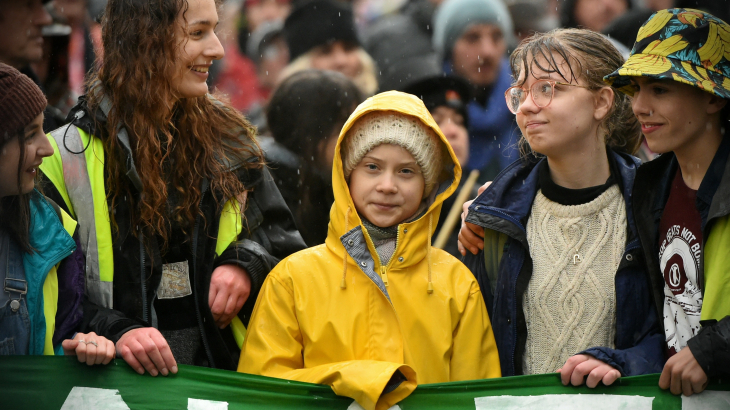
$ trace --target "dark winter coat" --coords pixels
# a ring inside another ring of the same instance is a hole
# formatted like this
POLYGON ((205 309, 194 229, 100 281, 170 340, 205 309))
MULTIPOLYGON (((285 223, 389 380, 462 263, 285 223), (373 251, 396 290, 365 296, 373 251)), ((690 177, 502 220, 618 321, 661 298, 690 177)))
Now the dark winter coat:
MULTIPOLYGON (((720 266, 722 270, 712 273, 717 279, 718 285, 730 279, 730 260, 726 249, 722 252, 715 252, 706 246, 711 235, 717 235, 714 240, 730 241, 730 232, 727 228, 730 211, 730 139, 726 136, 720 146, 697 192, 697 208, 702 219, 703 252, 700 258, 699 282, 703 295, 702 319, 707 319, 708 313, 705 308, 711 298, 726 296, 707 290, 706 273, 714 266, 720 266)), ((659 266, 659 226, 663 211, 670 194, 672 182, 676 174, 678 165, 676 157, 673 153, 667 153, 639 168, 633 193, 634 197, 633 207, 636 217, 638 234, 645 254, 644 260, 650 276, 654 299, 658 312, 663 312, 664 290, 664 278, 659 266)), ((701 321, 702 328, 696 336, 689 340, 687 344, 695 358, 709 377, 730 374, 730 316, 730 312, 712 312, 709 316, 714 318, 701 321)))
MULTIPOLYGON (((222 204, 217 204, 210 189, 208 180, 204 178, 200 187, 202 195, 199 206, 200 213, 197 217, 192 231, 191 244, 190 279, 197 309, 197 320, 206 356, 198 365, 235 370, 240 352, 229 326, 222 330, 217 327, 210 311, 208 297, 211 275, 216 267, 227 264, 235 264, 246 270, 251 278, 251 295, 238 315, 243 323, 247 324, 261 286, 269 271, 283 258, 306 247, 295 227, 291 214, 267 169, 248 169, 241 163, 231 167, 248 191, 242 230, 237 240, 220 254, 215 254, 222 204)), ((115 342, 126 332, 135 328, 153 326, 152 302, 162 276, 162 262, 156 236, 142 233, 136 236, 130 221, 130 203, 122 196, 117 198, 116 207, 112 210, 118 231, 112 234, 114 266, 113 289, 113 309, 103 308, 90 302, 85 303, 83 332, 93 331, 115 342)), ((106 119, 101 111, 91 112, 82 97, 69 115, 68 120, 74 119, 77 112, 84 112, 83 116, 75 119, 73 124, 94 138, 105 138, 103 130, 106 119), (95 128, 94 115, 100 128, 95 128)), ((47 183, 45 193, 56 202, 67 208, 64 197, 52 183, 47 183)), ((254 163, 258 158, 250 158, 254 163)))
MULTIPOLYGON (((477 256, 469 254, 463 260, 477 278, 488 308, 499 351, 503 375, 522 375, 522 356, 526 346, 527 331, 522 302, 532 274, 532 262, 525 228, 538 188, 539 161, 519 160, 506 168, 481 195, 477 197, 469 208, 467 221, 485 228, 485 247, 477 256)), ((628 226, 626 247, 615 277, 616 315, 615 349, 604 347, 594 347, 580 353, 589 354, 617 368, 623 376, 660 372, 664 364, 664 342, 659 319, 652 299, 649 278, 642 260, 642 254, 633 215, 631 195, 634 179, 639 163, 638 159, 624 154, 613 153, 620 174, 617 178, 625 200, 628 226)))

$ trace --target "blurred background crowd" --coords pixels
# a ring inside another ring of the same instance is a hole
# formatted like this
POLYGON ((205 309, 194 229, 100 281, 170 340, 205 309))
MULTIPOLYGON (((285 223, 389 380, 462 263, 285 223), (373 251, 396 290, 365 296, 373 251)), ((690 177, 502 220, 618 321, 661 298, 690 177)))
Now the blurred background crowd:
MULTIPOLYGON (((730 15, 730 0, 242 0, 220 1, 220 22, 217 31, 226 55, 212 65, 209 80, 210 90, 223 94, 258 128, 259 141, 275 179, 296 220, 300 232, 309 246, 324 243, 332 198, 331 177, 332 157, 339 130, 358 104, 379 91, 400 90, 420 96, 451 144, 466 174, 478 169, 480 181, 489 181, 519 156, 519 132, 502 94, 511 84, 509 53, 526 36, 560 27, 583 27, 605 34, 627 57, 640 26, 654 11, 674 7, 703 9, 728 22, 730 15)), ((16 67, 39 84, 48 97, 44 128, 48 132, 66 123, 66 116, 84 90, 84 79, 102 52, 100 23, 106 4, 106 0, 0 0, 0 32, 27 32, 29 37, 0 35, 0 61, 16 67), (43 54, 32 53, 24 42, 43 41, 43 54)), ((653 156, 644 145, 638 155, 648 161, 653 156)), ((456 239, 447 240, 447 250, 456 255, 456 239)), ((454 204, 453 198, 442 207, 445 215, 454 204)), ((456 230, 447 234, 455 238, 456 230)))

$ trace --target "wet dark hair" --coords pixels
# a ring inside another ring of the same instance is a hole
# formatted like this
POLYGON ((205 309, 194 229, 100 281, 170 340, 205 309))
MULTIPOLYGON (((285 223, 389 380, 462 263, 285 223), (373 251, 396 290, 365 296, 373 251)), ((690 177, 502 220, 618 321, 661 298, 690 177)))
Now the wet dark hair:
MULTIPOLYGON (((558 29, 545 33, 539 33, 524 40, 510 56, 510 63, 513 76, 516 80, 524 72, 523 81, 515 85, 523 85, 535 67, 547 73, 557 73, 568 83, 576 83, 580 78, 590 90, 597 90, 608 86, 603 81, 603 77, 618 69, 624 63, 624 58, 606 37, 593 31, 582 29, 558 29), (563 73, 560 69, 561 59, 568 63, 569 72, 563 73)), ((637 151, 641 142, 640 124, 633 113, 629 97, 614 90, 614 99, 612 107, 599 127, 604 132, 606 145, 616 151, 633 154, 637 151)), ((529 150, 523 135, 520 143, 522 152, 526 154, 529 150)))
POLYGON ((300 165, 299 181, 297 189, 300 203, 293 211, 297 224, 306 243, 312 245, 324 242, 329 216, 329 208, 334 198, 331 187, 331 175, 320 165, 323 154, 320 147, 328 138, 335 137, 356 107, 364 100, 362 93, 352 81, 339 72, 316 70, 306 70, 296 73, 285 79, 274 92, 267 107, 267 119, 273 138, 298 156, 300 165), (319 220, 316 215, 323 216, 319 220))
POLYGON ((293 152, 305 154, 312 146, 316 147, 319 141, 328 137, 336 130, 342 127, 354 109, 363 99, 361 92, 345 75, 336 72, 317 70, 304 70, 290 76, 279 85, 273 94, 267 108, 267 120, 274 139, 293 152))
MULTIPOLYGON (((0 198, 0 229, 7 231, 12 239, 14 240, 21 250, 27 253, 33 253, 34 250, 30 243, 30 201, 31 193, 26 194, 12 195, 0 198)), ((17 170, 17 181, 18 191, 21 193, 23 168, 26 152, 24 138, 24 130, 19 130, 2 144, 0 144, 1 151, 7 144, 18 143, 20 148, 19 152, 17 170)))

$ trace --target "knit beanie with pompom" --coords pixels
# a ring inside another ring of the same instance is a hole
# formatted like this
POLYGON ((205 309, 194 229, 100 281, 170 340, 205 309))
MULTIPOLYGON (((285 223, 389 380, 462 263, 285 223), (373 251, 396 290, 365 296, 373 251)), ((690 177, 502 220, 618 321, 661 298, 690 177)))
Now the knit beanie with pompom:
POLYGON ((413 157, 421 169, 425 184, 423 197, 427 197, 436 186, 443 167, 442 144, 437 134, 429 127, 415 117, 392 111, 374 111, 359 118, 348 132, 343 143, 343 160, 344 176, 348 180, 353 170, 367 153, 381 144, 390 144, 400 146, 407 150, 413 157))
POLYGON ((39 115, 43 112, 47 104, 47 100, 38 86, 28 77, 9 65, 0 63, 0 146, 4 144, 19 133, 39 115))

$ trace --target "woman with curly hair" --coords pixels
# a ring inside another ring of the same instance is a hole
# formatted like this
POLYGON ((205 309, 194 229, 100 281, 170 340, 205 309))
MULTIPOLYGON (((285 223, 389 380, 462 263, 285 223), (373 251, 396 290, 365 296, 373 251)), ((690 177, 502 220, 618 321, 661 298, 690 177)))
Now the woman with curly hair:
POLYGON ((224 101, 208 94, 207 77, 212 62, 225 54, 214 30, 219 19, 215 0, 110 0, 102 24, 103 54, 96 73, 87 81, 88 92, 70 113, 71 123, 49 134, 55 153, 44 162, 42 169, 49 182, 46 193, 79 221, 82 247, 86 256, 86 296, 84 328, 114 340, 117 351, 138 373, 165 374, 177 372, 177 362, 234 370, 249 314, 264 278, 280 258, 305 247, 285 204, 265 167, 250 124, 224 101))

